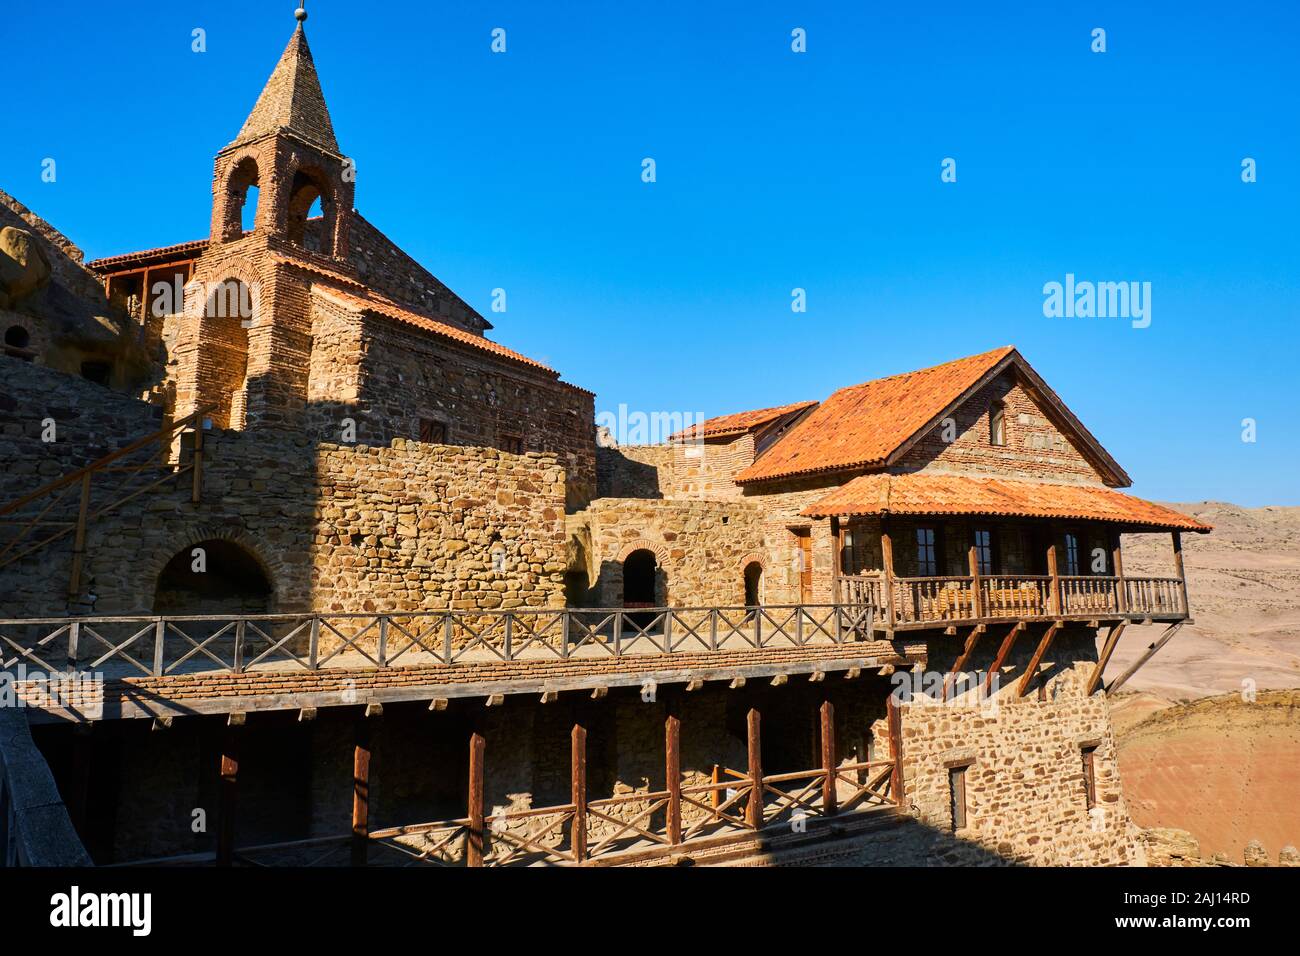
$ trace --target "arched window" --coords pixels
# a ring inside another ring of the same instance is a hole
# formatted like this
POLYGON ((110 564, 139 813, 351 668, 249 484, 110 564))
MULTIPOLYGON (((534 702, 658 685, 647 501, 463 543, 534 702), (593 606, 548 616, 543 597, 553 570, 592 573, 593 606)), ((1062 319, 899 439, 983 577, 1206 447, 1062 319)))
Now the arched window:
POLYGON ((333 208, 327 179, 315 170, 301 170, 295 174, 291 187, 288 207, 287 234, 290 241, 307 249, 328 254, 332 254, 333 222, 333 208))
POLYGON ((259 195, 259 171, 255 160, 251 157, 245 157, 236 164, 227 179, 222 238, 224 242, 241 238, 245 230, 255 229, 256 212, 259 195))
POLYGON ((269 613, 272 602, 272 586, 260 562, 244 547, 223 539, 209 539, 186 547, 171 558, 159 576, 156 587, 153 612, 160 615, 197 614, 246 614, 269 613))
POLYGON ((26 328, 20 325, 14 325, 6 329, 4 336, 5 354, 25 360, 30 361, 33 357, 29 350, 30 336, 26 328))

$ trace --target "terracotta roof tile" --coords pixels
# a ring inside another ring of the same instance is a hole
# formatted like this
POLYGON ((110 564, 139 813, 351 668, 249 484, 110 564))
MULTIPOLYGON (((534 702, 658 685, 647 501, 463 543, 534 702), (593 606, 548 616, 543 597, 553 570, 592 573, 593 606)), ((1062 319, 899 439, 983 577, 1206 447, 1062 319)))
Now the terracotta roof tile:
POLYGON ((739 474, 736 480, 740 484, 783 477, 882 464, 899 447, 998 364, 1016 351, 1009 346, 926 369, 893 376, 839 389, 757 461, 739 474))
POLYGON ((372 293, 365 296, 332 288, 326 289, 319 286, 312 287, 314 293, 339 301, 352 308, 375 313, 454 341, 478 350, 490 353, 558 376, 553 369, 524 355, 483 337, 431 317, 425 316, 397 305, 372 293))
POLYGON ((816 401, 805 401, 775 407, 742 412, 711 418, 682 430, 669 437, 668 441, 678 441, 688 439, 721 437, 743 434, 776 420, 792 412, 803 410, 817 405, 816 401))
POLYGON ((855 515, 974 515, 1099 520, 1156 530, 1181 530, 1205 533, 1213 528, 1172 509, 1104 487, 1053 484, 964 475, 913 473, 901 475, 880 474, 861 475, 804 509, 802 515, 814 518, 855 515))
POLYGON ((206 239, 197 240, 96 259, 86 264, 88 268, 100 273, 116 271, 153 260, 167 260, 181 258, 188 259, 195 258, 206 250, 210 240, 206 239))

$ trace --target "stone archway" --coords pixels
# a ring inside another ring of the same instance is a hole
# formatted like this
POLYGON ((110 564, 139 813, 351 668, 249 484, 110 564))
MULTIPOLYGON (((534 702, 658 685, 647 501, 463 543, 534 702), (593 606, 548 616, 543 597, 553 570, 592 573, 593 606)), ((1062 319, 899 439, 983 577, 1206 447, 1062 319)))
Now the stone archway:
POLYGON ((274 589, 269 571, 257 555, 240 543, 225 538, 209 537, 188 544, 173 555, 163 566, 157 577, 153 599, 152 613, 160 615, 237 615, 270 613, 275 606, 274 589))

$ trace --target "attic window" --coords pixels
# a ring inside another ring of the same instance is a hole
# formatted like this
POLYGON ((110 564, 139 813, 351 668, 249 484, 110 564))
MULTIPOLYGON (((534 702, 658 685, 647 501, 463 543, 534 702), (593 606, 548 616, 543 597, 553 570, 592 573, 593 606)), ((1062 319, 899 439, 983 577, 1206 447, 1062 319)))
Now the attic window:
POLYGON ((1005 409, 1002 403, 996 402, 990 408, 990 443, 994 446, 1006 446, 1006 441, 1005 409))

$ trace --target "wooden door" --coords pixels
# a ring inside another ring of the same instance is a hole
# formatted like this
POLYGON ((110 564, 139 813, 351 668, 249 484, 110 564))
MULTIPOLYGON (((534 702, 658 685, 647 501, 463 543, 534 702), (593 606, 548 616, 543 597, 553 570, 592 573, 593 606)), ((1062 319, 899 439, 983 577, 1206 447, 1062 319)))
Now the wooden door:
POLYGON ((812 604, 812 549, 811 530, 807 528, 791 529, 795 536, 797 545, 796 568, 799 578, 799 603, 804 604, 812 604))

